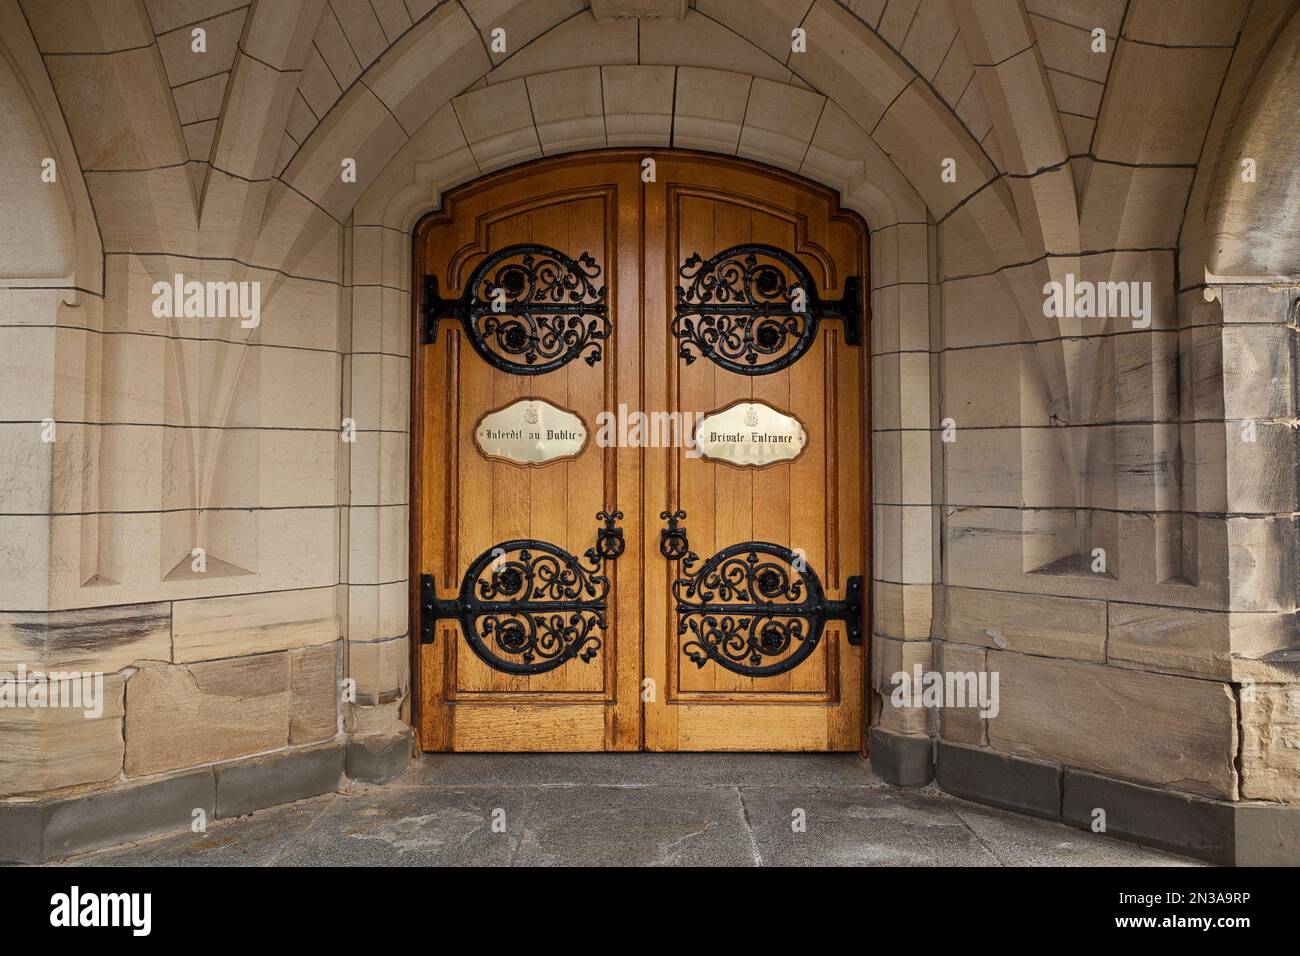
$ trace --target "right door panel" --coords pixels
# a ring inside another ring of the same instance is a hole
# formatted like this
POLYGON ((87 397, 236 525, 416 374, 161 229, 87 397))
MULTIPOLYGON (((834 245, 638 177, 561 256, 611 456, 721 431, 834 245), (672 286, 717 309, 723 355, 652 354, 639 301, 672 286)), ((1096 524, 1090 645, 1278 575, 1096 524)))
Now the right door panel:
MULTIPOLYGON (((732 410, 708 434, 711 455, 727 456, 729 441, 760 455, 745 463, 743 450, 728 461, 677 448, 647 448, 644 473, 645 663, 645 743, 648 750, 861 750, 865 669, 862 645, 850 643, 851 579, 864 575, 866 528, 864 425, 866 345, 849 344, 849 327, 835 306, 865 273, 866 235, 860 219, 840 212, 833 196, 791 177, 751 167, 665 154, 657 158, 656 181, 645 186, 644 408, 699 414, 732 410), (769 458, 760 442, 771 441, 772 421, 802 424, 803 442, 769 458)), ((859 339, 869 342, 864 306, 859 339)))

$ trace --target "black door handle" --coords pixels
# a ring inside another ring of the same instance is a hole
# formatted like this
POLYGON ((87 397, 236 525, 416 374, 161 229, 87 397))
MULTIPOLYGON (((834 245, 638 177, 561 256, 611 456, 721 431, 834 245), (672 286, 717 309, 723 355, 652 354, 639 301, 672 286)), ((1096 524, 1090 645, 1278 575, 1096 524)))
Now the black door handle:
POLYGON ((661 512, 660 518, 668 522, 667 527, 661 529, 660 542, 660 552, 667 560, 678 560, 686 557, 689 553, 689 543, 685 527, 679 522, 686 517, 686 512, 679 509, 673 512, 665 511, 661 512))

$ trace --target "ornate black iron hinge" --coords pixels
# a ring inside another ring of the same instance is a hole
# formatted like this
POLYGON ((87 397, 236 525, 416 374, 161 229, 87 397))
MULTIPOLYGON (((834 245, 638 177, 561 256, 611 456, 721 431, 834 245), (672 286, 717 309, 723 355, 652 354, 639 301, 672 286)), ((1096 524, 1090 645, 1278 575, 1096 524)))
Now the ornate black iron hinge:
POLYGON ((433 643, 437 620, 456 619, 472 651, 490 667, 512 674, 537 674, 549 671, 576 657, 589 664, 602 645, 610 585, 604 563, 618 558, 626 547, 622 529, 616 526, 624 513, 601 511, 596 516, 604 524, 597 532, 595 544, 584 553, 582 561, 558 545, 534 539, 520 539, 503 542, 482 553, 469 565, 456 599, 438 599, 432 575, 421 575, 420 629, 422 643, 433 643))
POLYGON ((421 288, 420 311, 421 344, 434 344, 437 340, 438 323, 442 318, 453 318, 460 319, 463 311, 461 301, 443 299, 440 294, 438 276, 427 273, 423 278, 421 288))
POLYGON ((862 333, 861 284, 856 275, 845 278, 843 296, 837 300, 822 300, 810 272, 796 256, 778 247, 759 243, 735 245, 706 260, 696 252, 689 256, 678 271, 686 283, 678 287, 672 331, 679 341, 679 354, 690 364, 700 355, 733 372, 748 375, 770 374, 794 363, 811 347, 822 319, 833 317, 842 320, 847 344, 860 346, 862 333))
POLYGON ((421 343, 436 343, 439 322, 445 319, 460 321, 474 349, 494 367, 512 374, 537 375, 555 370, 580 357, 593 366, 600 361, 611 326, 605 285, 597 285, 602 270, 591 255, 584 251, 576 260, 551 247, 537 244, 512 244, 489 255, 472 271, 458 300, 441 297, 437 275, 425 275, 422 285, 421 314, 421 343))
MULTIPOLYGON (((711 660, 730 671, 750 677, 772 676, 792 670, 813 653, 828 621, 843 621, 850 645, 862 645, 862 577, 848 577, 843 600, 828 599, 819 578, 802 554, 770 542, 750 541, 726 547, 695 568, 701 559, 688 550, 681 563, 682 575, 672 585, 678 617, 678 635, 690 638, 683 643, 683 653, 700 668, 711 660)), ((677 510, 670 520, 670 527, 685 540, 685 530, 679 523, 686 513, 677 510)))

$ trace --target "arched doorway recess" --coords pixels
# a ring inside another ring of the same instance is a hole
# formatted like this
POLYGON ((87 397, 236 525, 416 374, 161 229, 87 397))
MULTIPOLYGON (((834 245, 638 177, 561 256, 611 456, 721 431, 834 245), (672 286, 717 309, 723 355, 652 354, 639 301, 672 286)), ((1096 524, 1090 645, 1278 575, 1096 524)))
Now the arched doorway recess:
POLYGON ((826 188, 757 164, 684 151, 613 150, 581 154, 500 172, 455 191, 416 228, 412 586, 415 724, 425 750, 862 750, 865 729, 868 544, 866 225, 826 188))

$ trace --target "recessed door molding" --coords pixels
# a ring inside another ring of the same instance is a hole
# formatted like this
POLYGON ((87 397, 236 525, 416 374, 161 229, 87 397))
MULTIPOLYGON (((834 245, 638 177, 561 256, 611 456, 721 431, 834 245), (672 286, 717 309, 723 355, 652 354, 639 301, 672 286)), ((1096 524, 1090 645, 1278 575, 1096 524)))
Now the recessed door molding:
POLYGON ((413 723, 424 750, 864 750, 868 684, 862 636, 868 617, 868 374, 865 225, 824 188, 758 164, 680 151, 608 150, 530 163, 459 188, 415 229, 412 521, 413 723), (604 447, 574 426, 548 447, 537 428, 545 417, 593 428, 599 414, 619 407, 705 417, 725 433, 717 447, 604 447), (641 160, 656 158, 656 181, 641 181, 641 160))

